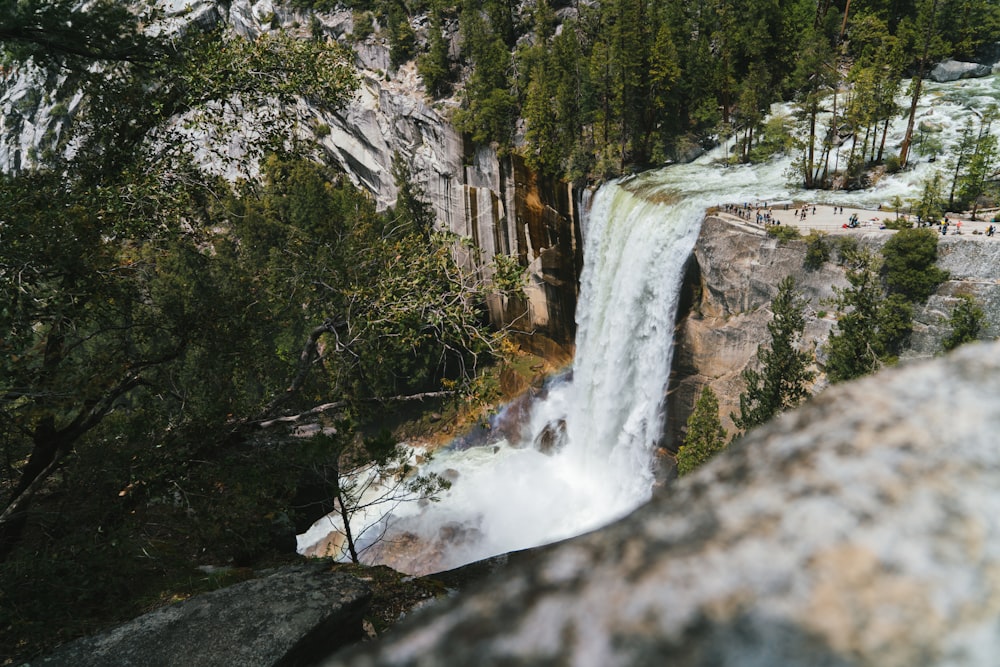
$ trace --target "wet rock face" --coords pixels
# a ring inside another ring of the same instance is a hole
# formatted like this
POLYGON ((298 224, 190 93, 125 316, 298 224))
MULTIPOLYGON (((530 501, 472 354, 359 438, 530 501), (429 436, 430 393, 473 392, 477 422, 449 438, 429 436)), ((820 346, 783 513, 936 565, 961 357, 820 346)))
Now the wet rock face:
POLYGON ((357 641, 362 636, 362 617, 371 597, 369 587, 355 577, 327 572, 322 563, 282 568, 268 576, 244 582, 151 612, 104 634, 72 642, 54 654, 33 664, 55 667, 116 667, 124 665, 204 667, 243 665, 265 666, 312 664, 338 647, 357 641))
POLYGON ((525 566, 513 566, 478 589, 414 616, 379 643, 354 649, 325 663, 327 667, 402 665, 544 665, 803 666, 989 665, 1000 655, 1000 486, 1000 411, 988 407, 1000 401, 1000 346, 972 345, 948 357, 897 368, 859 382, 832 387, 800 409, 756 431, 696 473, 662 489, 648 505, 608 528, 550 547, 525 566))

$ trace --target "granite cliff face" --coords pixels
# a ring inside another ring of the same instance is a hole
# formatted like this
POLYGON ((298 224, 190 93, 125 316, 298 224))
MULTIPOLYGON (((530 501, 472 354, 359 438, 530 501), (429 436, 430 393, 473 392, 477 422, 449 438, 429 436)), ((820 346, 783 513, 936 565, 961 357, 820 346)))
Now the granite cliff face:
MULTIPOLYGON (((711 215, 707 216, 687 269, 684 308, 678 315, 665 444, 674 451, 681 441, 682 431, 694 403, 703 386, 710 385, 719 398, 723 424, 732 432, 730 413, 738 411, 738 396, 744 389, 740 373, 754 359, 758 345, 769 340, 766 326, 772 315, 769 309, 780 281, 790 274, 808 303, 802 346, 816 351, 819 374, 814 384, 814 393, 826 388, 826 381, 822 373, 823 347, 836 323, 828 300, 834 296, 834 289, 847 286, 844 270, 832 261, 813 271, 804 269, 806 241, 799 240, 781 243, 760 229, 711 215)), ((903 355, 900 363, 941 354, 941 340, 950 330, 946 322, 961 293, 974 296, 988 317, 981 338, 990 340, 1000 335, 1000 245, 983 236, 964 235, 939 238, 937 264, 951 275, 924 306, 916 309, 910 350, 903 355)), ((892 231, 858 231, 851 234, 861 246, 877 251, 891 237, 892 231)))
MULTIPOLYGON (((500 254, 517 258, 528 274, 524 298, 490 303, 491 319, 532 335, 523 339, 543 350, 553 342, 564 354, 572 350, 577 281, 582 260, 578 208, 580 193, 568 184, 538 179, 516 156, 500 156, 492 146, 472 146, 450 124, 450 113, 458 99, 429 100, 412 61, 391 72, 388 41, 377 32, 360 41, 353 38, 354 18, 351 10, 315 14, 321 35, 351 46, 362 83, 353 99, 338 113, 324 113, 301 102, 296 110, 304 127, 312 128, 329 161, 344 170, 356 185, 370 192, 381 209, 394 205, 398 191, 391 171, 394 155, 400 155, 434 212, 438 227, 472 240, 473 251, 462 251, 462 259, 490 277, 493 257, 500 254)), ((0 170, 11 171, 33 168, 45 150, 63 150, 58 142, 66 123, 81 103, 81 96, 65 77, 48 75, 29 66, 0 74, 0 170)), ((250 39, 277 29, 307 35, 312 17, 267 0, 222 2, 215 0, 164 0, 164 30, 181 30, 192 22, 203 26, 222 25, 234 33, 250 39)), ((235 177, 231 165, 207 159, 206 168, 235 177)), ((252 173, 255 168, 233 153, 240 168, 252 173)), ((413 27, 420 36, 428 27, 417 21, 413 27)), ((196 136, 184 140, 205 141, 196 136)))

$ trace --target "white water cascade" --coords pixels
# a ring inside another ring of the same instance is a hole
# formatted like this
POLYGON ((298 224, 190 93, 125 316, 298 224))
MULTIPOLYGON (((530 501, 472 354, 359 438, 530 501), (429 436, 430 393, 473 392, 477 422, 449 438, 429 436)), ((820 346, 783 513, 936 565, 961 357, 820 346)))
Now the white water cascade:
MULTIPOLYGON (((896 196, 911 198, 918 194, 921 181, 943 165, 924 159, 908 171, 885 177, 872 189, 850 192, 803 192, 787 185, 790 156, 762 165, 720 166, 724 147, 690 164, 675 166, 602 187, 595 196, 584 227, 585 257, 577 315, 578 326, 576 359, 570 379, 557 381, 534 407, 522 442, 500 441, 489 446, 439 452, 425 470, 454 478, 453 486, 437 504, 402 503, 390 518, 384 540, 395 545, 381 551, 377 560, 414 575, 438 571, 497 554, 542 544, 584 532, 619 518, 649 498, 653 485, 653 451, 661 435, 672 348, 672 333, 683 268, 695 241, 706 207, 720 203, 796 199, 875 208, 896 196), (561 441, 562 447, 546 456, 532 445, 545 433, 561 441)), ((945 149, 955 141, 965 121, 984 105, 1000 101, 1000 76, 928 86, 921 119, 932 119, 945 149)), ((323 520, 300 539, 300 547, 316 541, 332 529, 323 520)), ((890 146, 901 139, 903 119, 892 128, 890 146)), ((788 114, 788 110, 776 105, 772 114, 788 114)))

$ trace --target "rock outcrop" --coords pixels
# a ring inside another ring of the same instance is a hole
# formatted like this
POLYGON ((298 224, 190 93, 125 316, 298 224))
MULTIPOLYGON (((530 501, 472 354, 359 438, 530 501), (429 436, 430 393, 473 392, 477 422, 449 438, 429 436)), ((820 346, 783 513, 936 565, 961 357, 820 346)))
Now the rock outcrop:
POLYGON ((941 83, 954 81, 967 78, 976 78, 988 76, 993 73, 993 66, 988 64, 983 64, 972 62, 965 62, 953 60, 946 60, 934 66, 931 71, 929 77, 933 81, 941 83))
POLYGON ((449 665, 572 665, 584 667, 663 664, 678 667, 741 665, 900 667, 915 665, 983 666, 993 664, 1000 653, 1000 488, 1000 412, 987 406, 1000 399, 1000 345, 974 344, 942 359, 912 363, 854 383, 832 387, 800 408, 755 431, 694 474, 661 489, 648 504, 612 526, 540 551, 530 562, 514 565, 476 590, 414 614, 377 643, 349 650, 325 663, 326 667, 449 665))
MULTIPOLYGON (((684 287, 686 295, 676 331, 672 378, 668 399, 665 446, 676 451, 689 413, 703 386, 710 384, 720 400, 720 410, 724 425, 732 432, 730 413, 739 411, 738 398, 744 388, 740 373, 754 360, 758 345, 768 341, 767 323, 771 319, 770 304, 782 279, 791 274, 808 305, 802 347, 815 351, 820 363, 823 359, 823 348, 836 322, 829 299, 834 296, 834 289, 848 286, 843 268, 831 261, 814 271, 804 269, 806 241, 779 242, 756 228, 708 215, 690 260, 684 287)), ((941 237, 938 246, 938 266, 950 272, 950 277, 924 305, 914 310, 914 332, 902 361, 931 357, 942 352, 940 340, 950 332, 947 321, 961 294, 973 295, 988 317, 980 337, 990 340, 1000 335, 1000 245, 984 236, 965 235, 941 237)), ((893 232, 859 230, 850 234, 860 245, 877 252, 893 232)), ((813 388, 817 393, 827 385, 821 372, 813 388)))
POLYGON ((357 641, 362 635, 362 615, 372 597, 368 587, 356 577, 328 572, 322 562, 284 568, 264 577, 247 581, 151 612, 104 634, 72 642, 54 654, 33 664, 55 667, 182 667, 288 666, 312 664, 338 647, 357 641))

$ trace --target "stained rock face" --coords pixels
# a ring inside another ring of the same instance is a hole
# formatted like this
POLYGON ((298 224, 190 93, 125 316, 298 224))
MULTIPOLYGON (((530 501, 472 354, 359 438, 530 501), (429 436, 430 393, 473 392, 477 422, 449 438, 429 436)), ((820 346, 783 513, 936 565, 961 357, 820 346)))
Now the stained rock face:
POLYGON ((311 664, 337 647, 358 640, 362 633, 362 615, 372 595, 366 585, 355 577, 327 572, 322 563, 283 568, 268 576, 244 582, 151 612, 105 634, 72 642, 51 656, 33 664, 72 667, 219 667, 311 664))
POLYGON ((326 662, 326 667, 409 665, 566 665, 604 667, 615 665, 728 666, 832 666, 993 665, 1000 648, 1000 411, 992 407, 1000 401, 1000 345, 975 344, 944 358, 889 370, 859 382, 832 387, 796 411, 752 433, 697 472, 663 488, 649 503, 615 525, 543 550, 532 562, 511 567, 478 589, 411 617, 378 643, 349 651, 326 662))

